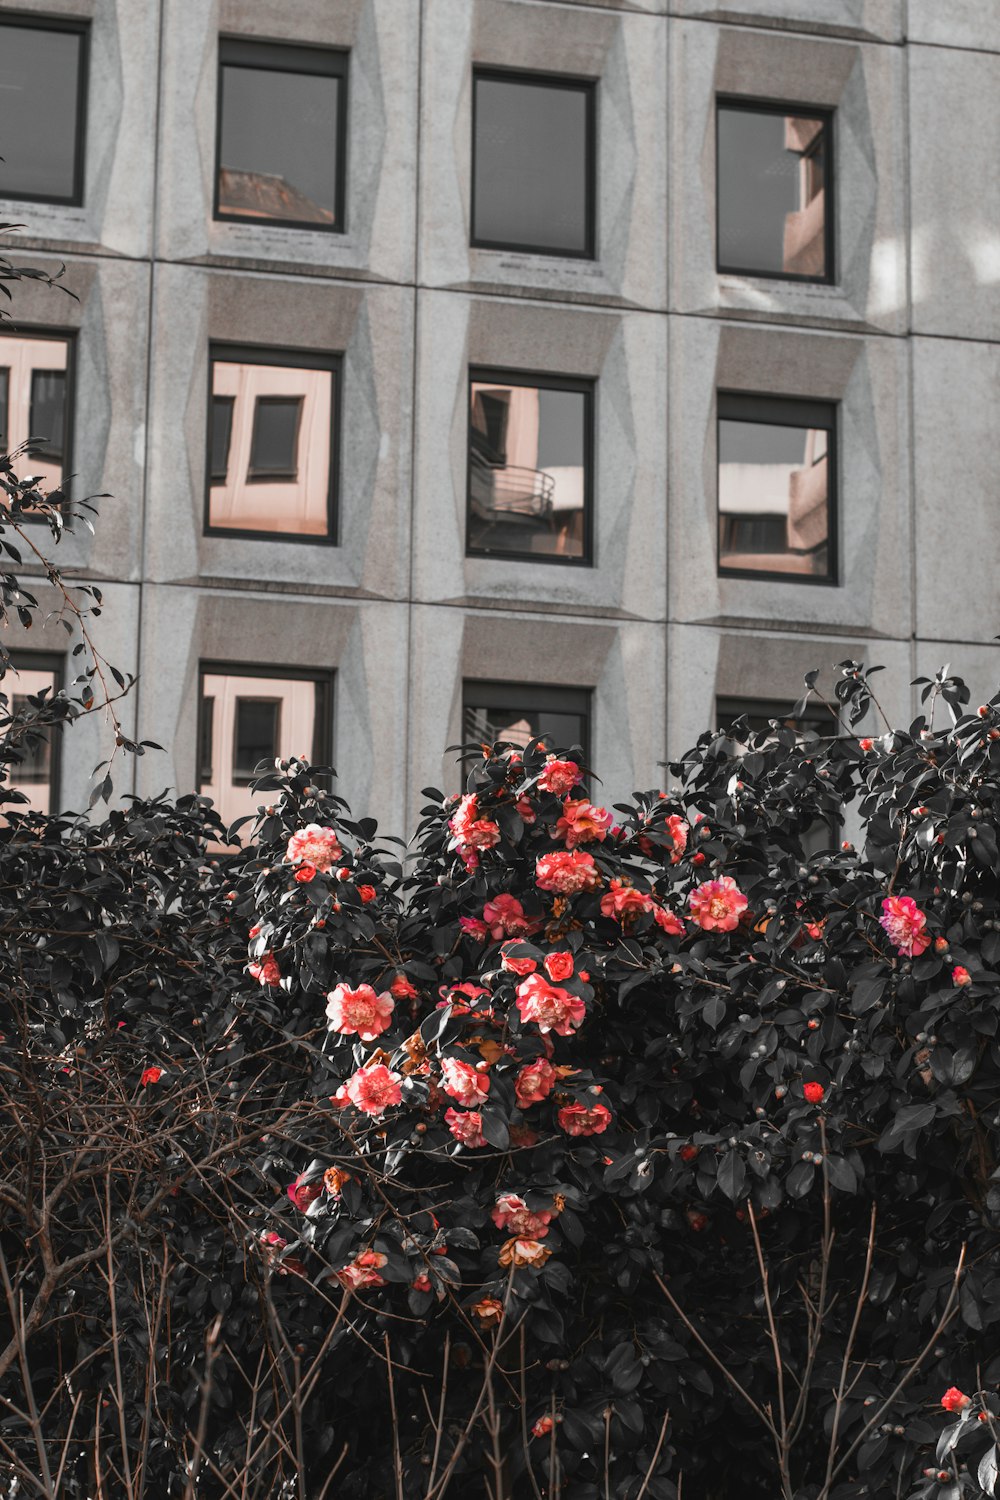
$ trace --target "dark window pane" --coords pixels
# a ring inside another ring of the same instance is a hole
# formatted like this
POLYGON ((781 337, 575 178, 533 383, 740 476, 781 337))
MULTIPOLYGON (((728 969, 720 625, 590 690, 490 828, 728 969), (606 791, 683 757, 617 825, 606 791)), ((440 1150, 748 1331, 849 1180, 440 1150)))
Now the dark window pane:
POLYGON ((487 744, 501 739, 524 747, 533 738, 542 738, 554 749, 580 745, 586 759, 589 755, 589 691, 580 689, 511 684, 466 682, 463 688, 463 740, 487 744))
POLYGON ((247 781, 252 778, 259 763, 272 761, 277 757, 280 731, 280 699, 241 698, 236 699, 234 722, 233 780, 247 781))
MULTIPOLYGON (((47 738, 41 738, 31 744, 27 735, 18 739, 19 759, 12 769, 13 779, 19 782, 38 783, 49 782, 51 774, 51 748, 47 738)), ((31 707, 28 694, 15 692, 11 694, 12 710, 15 716, 23 713, 33 718, 36 711, 31 707)))
POLYGON ((479 77, 475 81, 475 112, 473 204, 473 240, 546 253, 591 254, 590 153, 591 88, 555 85, 510 78, 479 77))
POLYGON ((8 417, 10 374, 9 369, 5 367, 0 367, 0 453, 5 453, 9 451, 8 444, 8 417))
POLYGON ((745 405, 753 418, 740 419, 740 397, 720 397, 718 450, 719 563, 722 570, 805 575, 817 579, 830 578, 830 522, 829 451, 834 409, 828 408, 827 425, 798 425, 788 419, 793 409, 790 402, 749 397, 745 405), (765 420, 773 409, 774 421, 765 420))
POLYGON ((829 124, 823 117, 796 115, 721 104, 718 111, 718 261, 721 269, 766 275, 778 274, 825 281, 832 273, 827 258, 829 124))
POLYGON ((470 382, 470 408, 467 547, 472 552, 522 554, 545 559, 582 559, 587 551, 588 459, 591 402, 589 392, 510 383, 484 378, 470 382))
POLYGON ((226 480, 228 470, 234 403, 235 398, 231 396, 212 395, 212 418, 211 433, 210 472, 212 480, 222 482, 226 480))
POLYGON ((0 174, 0 197, 22 197, 61 200, 77 197, 76 166, 82 35, 78 32, 4 23, 0 28, 0 174))
POLYGON ((299 397, 259 397, 255 404, 249 468, 249 476, 256 477, 295 479, 298 471, 297 456, 301 401, 299 397))
POLYGON ((203 696, 201 710, 199 756, 199 783, 210 783, 213 778, 213 765, 215 698, 211 696, 203 696))
POLYGON ((64 455, 66 389, 66 374, 64 370, 34 369, 31 378, 30 413, 29 424, 31 437, 39 439, 30 447, 32 456, 61 462, 64 455))
POLYGON ((283 70, 280 47, 267 46, 260 49, 261 62, 274 66, 236 66, 223 62, 221 69, 221 113, 219 155, 219 212, 227 215, 338 228, 338 159, 342 78, 320 72, 283 70))

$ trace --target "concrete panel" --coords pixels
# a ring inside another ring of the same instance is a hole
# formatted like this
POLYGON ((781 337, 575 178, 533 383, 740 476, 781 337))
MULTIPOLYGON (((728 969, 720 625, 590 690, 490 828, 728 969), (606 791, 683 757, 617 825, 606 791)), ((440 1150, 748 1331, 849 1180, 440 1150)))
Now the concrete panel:
POLYGON ((345 276, 364 275, 405 282, 414 278, 419 0, 303 0, 291 7, 276 0, 164 0, 164 45, 158 253, 167 259, 214 258, 243 265, 277 267, 345 276), (217 122, 218 34, 349 49, 346 233, 256 224, 213 221, 217 122))
POLYGON ((903 11, 902 0, 670 0, 669 8, 674 14, 695 19, 751 25, 785 30, 844 36, 873 41, 894 42, 902 38, 903 11))
POLYGON ((671 41, 671 160, 684 166, 671 172, 671 307, 676 310, 767 321, 903 332, 907 325, 906 279, 905 158, 902 53, 896 48, 826 41, 676 22, 671 41), (716 271, 716 96, 720 94, 759 100, 785 100, 834 109, 836 284, 822 285, 716 271))
POLYGON ((709 319, 671 319, 670 617, 682 621, 764 623, 808 630, 900 636, 908 633, 911 604, 908 558, 910 545, 906 350, 898 341, 725 325, 709 319), (715 391, 720 390, 821 399, 839 403, 839 491, 840 585, 716 576, 717 479, 715 391))
POLYGON ((278 588, 402 596, 408 579, 413 325, 413 292, 407 288, 321 284, 305 279, 256 277, 192 267, 160 266, 158 270, 153 332, 158 352, 153 381, 149 508, 146 563, 148 576, 156 581, 214 578, 278 588), (272 346, 279 351, 309 350, 343 354, 339 483, 339 545, 203 534, 208 400, 208 353, 210 341, 272 346))
MULTIPOLYGON (((102 249, 129 256, 150 255, 152 239, 155 115, 159 61, 159 20, 157 4, 131 4, 124 0, 65 0, 57 8, 58 14, 90 21, 88 93, 83 203, 78 207, 0 199, 0 220, 26 223, 31 233, 23 242, 79 249, 102 249)), ((0 12, 52 16, 54 8, 50 0, 0 0, 0 12)), ((43 110, 46 102, 39 98, 34 105, 43 110)))
POLYGON ((1000 171, 997 166, 997 143, 1000 138, 1000 55, 942 48, 909 48, 912 199, 913 330, 956 337, 1000 339, 1000 171))
POLYGON ((337 792, 348 799, 356 816, 375 815, 386 832, 399 833, 403 817, 398 748, 404 737, 400 720, 406 692, 406 606, 367 601, 344 605, 306 599, 284 600, 243 591, 149 585, 144 589, 142 651, 143 689, 138 707, 141 734, 168 747, 164 756, 147 755, 139 764, 139 791, 149 794, 170 786, 180 793, 194 789, 196 774, 199 663, 208 660, 247 665, 309 668, 321 672, 335 671, 333 761, 338 773, 337 792))
POLYGON ((425 7, 424 55, 433 61, 433 88, 424 91, 421 103, 421 179, 420 280, 424 285, 519 293, 568 301, 599 301, 659 309, 665 305, 666 91, 666 25, 653 17, 550 5, 507 0, 430 0, 425 7), (472 67, 501 67, 598 79, 597 258, 592 260, 470 247, 472 151, 472 67))
POLYGON ((918 636, 985 642, 1000 632, 1000 535, 996 523, 997 492, 996 455, 1000 448, 1000 345, 919 338, 913 340, 913 378, 916 522, 915 544, 918 636))
POLYGON ((660 763, 664 758, 664 627, 638 622, 608 624, 587 620, 526 615, 518 616, 414 604, 411 625, 409 744, 406 783, 410 793, 409 822, 414 825, 421 803, 419 788, 438 785, 446 793, 460 789, 462 780, 455 758, 445 754, 445 746, 461 741, 462 679, 485 679, 524 684, 580 687, 592 689, 591 742, 601 801, 609 805, 661 781, 660 763))
POLYGON ((913 42, 951 47, 1000 52, 1000 9, 990 0, 948 0, 947 5, 942 5, 939 0, 909 0, 908 17, 908 39, 913 42))
POLYGON ((666 380, 665 319, 656 315, 553 308, 424 291, 419 316, 417 448, 414 514, 413 597, 429 601, 486 602, 509 608, 528 607, 584 613, 615 613, 661 620, 666 615, 664 499, 666 479, 666 380), (471 365, 591 378, 595 382, 594 567, 465 555, 468 430, 468 370, 471 365))
MULTIPOLYGON (((85 569, 98 578, 124 580, 138 577, 144 488, 149 265, 97 256, 70 260, 60 284, 66 291, 27 281, 18 284, 13 293, 17 331, 56 330, 75 335, 75 373, 72 420, 70 493, 74 500, 100 495, 95 536, 83 525, 64 537, 55 560, 64 571, 85 569)), ((60 262, 32 254, 28 263, 56 274, 60 262)), ((18 471, 25 476, 31 469, 30 460, 22 460, 18 471)))

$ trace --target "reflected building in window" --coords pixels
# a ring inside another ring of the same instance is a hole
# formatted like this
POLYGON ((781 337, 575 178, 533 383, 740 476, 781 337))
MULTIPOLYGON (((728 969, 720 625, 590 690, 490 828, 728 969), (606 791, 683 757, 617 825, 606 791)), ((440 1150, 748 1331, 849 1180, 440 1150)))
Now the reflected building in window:
POLYGON ((581 746, 585 763, 589 763, 591 695, 588 689, 468 680, 463 683, 463 741, 491 746, 496 741, 506 741, 523 748, 534 738, 542 739, 553 750, 581 746))
POLYGON ((592 390, 586 382, 555 381, 542 385, 537 377, 498 375, 475 371, 471 377, 468 460, 467 550, 474 554, 503 554, 541 560, 587 562, 591 559, 592 390))
POLYGON ((836 406, 829 403, 728 393, 718 394, 718 544, 720 573, 794 575, 817 582, 835 582, 834 531, 836 406))
POLYGON ((71 343, 65 338, 42 336, 17 336, 0 334, 0 452, 13 451, 28 443, 31 473, 40 477, 42 491, 48 493, 62 486, 68 466, 69 392, 71 368, 71 343))
POLYGON ((761 276, 776 276, 823 282, 833 281, 833 220, 831 192, 832 116, 828 113, 786 113, 782 108, 736 101, 719 103, 717 118, 717 252, 719 270, 761 276))

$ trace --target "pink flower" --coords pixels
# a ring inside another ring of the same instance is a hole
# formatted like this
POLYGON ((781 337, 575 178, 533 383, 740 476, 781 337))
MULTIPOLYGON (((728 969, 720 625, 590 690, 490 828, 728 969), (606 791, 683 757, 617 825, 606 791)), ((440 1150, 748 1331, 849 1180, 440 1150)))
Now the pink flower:
POLYGON ((524 1109, 545 1099, 554 1087, 558 1076, 554 1067, 547 1059, 541 1058, 523 1067, 518 1074, 515 1083, 515 1094, 519 1106, 524 1109))
POLYGON ((536 813, 530 801, 527 796, 519 796, 515 804, 515 809, 522 820, 527 826, 533 825, 536 821, 536 813))
POLYGON ((306 1212, 312 1202, 321 1196, 324 1184, 320 1181, 309 1183, 302 1182, 301 1178, 297 1178, 286 1190, 288 1197, 296 1208, 302 1212, 306 1212))
POLYGON ((445 1122, 452 1136, 462 1144, 471 1148, 477 1148, 487 1145, 482 1130, 482 1116, 480 1111, 464 1111, 448 1108, 444 1116, 445 1122))
POLYGON ((541 925, 541 919, 526 918, 521 902, 514 896, 507 894, 499 894, 486 903, 483 910, 483 918, 494 940, 498 941, 504 937, 524 937, 535 933, 541 925))
POLYGON ((329 993, 326 1013, 332 1029, 343 1035, 357 1034, 362 1041, 371 1041, 389 1028, 395 1003, 390 993, 377 994, 370 985, 362 984, 353 990, 345 983, 340 983, 329 993))
POLYGON ((612 814, 606 809, 595 806, 587 799, 573 800, 568 798, 564 801, 562 813, 555 826, 554 837, 561 837, 570 851, 582 843, 604 840, 613 821, 612 814))
POLYGON ((687 845, 689 831, 687 822, 680 815, 674 814, 667 817, 666 822, 666 827, 673 842, 673 849, 671 855, 671 862, 675 864, 679 862, 683 855, 687 845))
POLYGON ((586 1009, 582 999, 559 987, 552 986, 542 975, 535 973, 525 978, 518 987, 516 1001, 522 1022, 536 1022, 542 1034, 553 1030, 559 1035, 570 1035, 586 1018, 586 1009))
POLYGON ((509 1230, 514 1236, 532 1239, 540 1239, 546 1237, 553 1215, 550 1211, 531 1211, 523 1198, 516 1194, 507 1193, 499 1196, 491 1214, 493 1221, 498 1228, 509 1230))
POLYGON ((498 825, 492 821, 479 816, 478 798, 475 794, 461 797, 457 810, 449 821, 449 826, 454 836, 455 846, 459 851, 485 849, 495 846, 501 837, 498 825))
POLYGON ((544 960, 544 967, 549 977, 554 983, 571 978, 574 971, 574 961, 572 953, 568 951, 558 951, 549 954, 544 960))
POLYGON ((704 883, 690 893, 689 900, 692 918, 705 931, 732 931, 738 926, 741 912, 748 906, 748 898, 740 891, 733 877, 725 876, 704 883))
POLYGON ((459 926, 465 935, 479 942, 484 941, 489 934, 489 928, 485 922, 477 918, 459 917, 459 926))
POLYGON ((901 954, 907 957, 918 957, 930 946, 931 938, 924 930, 926 925, 926 915, 909 896, 897 897, 891 896, 884 899, 882 903, 883 916, 879 919, 891 942, 901 954))
POLYGON ((601 898, 600 908, 603 915, 610 918, 616 918, 623 925, 650 909, 652 903, 649 896, 627 885, 620 879, 611 879, 609 888, 601 898))
POLYGON ((384 1279, 378 1272, 387 1262, 386 1255, 370 1250, 360 1253, 351 1263, 335 1272, 337 1278, 345 1288, 354 1291, 370 1286, 374 1287, 386 1285, 384 1279))
POLYGON ((444 1058, 441 1063, 442 1084, 445 1092, 458 1102, 466 1106, 479 1105, 490 1091, 490 1079, 486 1074, 478 1072, 472 1065, 454 1058, 444 1058))
POLYGON ((570 895, 581 891, 594 889, 600 879, 593 857, 584 852, 559 852, 542 855, 536 862, 536 884, 539 889, 564 895, 570 895))
POLYGON ((958 965, 953 968, 952 973, 952 982, 956 987, 960 987, 969 985, 973 982, 970 973, 964 966, 958 965))
POLYGON ((259 961, 248 963, 248 973, 263 986, 269 985, 274 986, 280 985, 282 976, 277 962, 272 952, 268 951, 263 955, 259 961))
POLYGON ((157 1083, 162 1076, 163 1070, 157 1066, 149 1066, 142 1072, 140 1083, 142 1087, 157 1083))
POLYGON ((376 1118, 381 1117, 385 1110, 401 1102, 401 1075, 391 1071, 382 1063, 365 1065, 355 1072, 337 1091, 336 1099, 342 1103, 348 1101, 361 1111, 376 1118))
POLYGON ((417 991, 404 975, 398 974, 393 980, 390 986, 390 993, 398 999, 416 998, 417 991))
POLYGON ((652 910, 655 922, 668 936, 682 936, 685 931, 685 925, 682 919, 672 911, 654 903, 652 910))
POLYGON ((509 972, 513 972, 523 977, 535 971, 537 967, 536 961, 529 956, 513 956, 508 950, 518 945, 519 940, 513 939, 501 946, 501 967, 509 972))
POLYGON ((262 1253, 267 1264, 279 1275, 294 1275, 305 1277, 308 1273, 303 1263, 298 1257, 287 1257, 281 1260, 281 1252, 287 1247, 288 1241, 275 1230, 263 1230, 258 1237, 262 1248, 262 1253))
POLYGON ((572 1103, 559 1109, 557 1118, 561 1128, 571 1136, 584 1136, 602 1133, 606 1130, 612 1118, 610 1110, 601 1103, 588 1108, 580 1103, 572 1103))
POLYGON ((311 824, 293 834, 288 841, 285 858, 287 862, 311 865, 318 871, 327 872, 342 856, 342 849, 334 829, 316 824, 311 824))
POLYGON ((538 780, 538 785, 541 790, 563 796, 572 790, 580 780, 580 767, 572 760, 558 760, 555 756, 549 756, 538 780))

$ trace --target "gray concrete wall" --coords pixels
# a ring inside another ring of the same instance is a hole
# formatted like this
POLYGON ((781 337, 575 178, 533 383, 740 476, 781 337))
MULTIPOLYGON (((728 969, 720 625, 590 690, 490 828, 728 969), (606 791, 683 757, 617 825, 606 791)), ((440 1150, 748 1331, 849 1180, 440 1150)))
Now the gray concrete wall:
MULTIPOLYGON (((0 218, 25 223, 24 258, 57 267, 78 300, 31 285, 16 294, 21 324, 73 333, 77 360, 74 461, 78 493, 109 491, 95 539, 80 531, 60 549, 69 574, 109 585, 99 635, 110 659, 142 674, 125 722, 169 748, 127 768, 138 791, 190 790, 196 777, 197 671, 202 660, 335 671, 333 757, 345 796, 395 831, 414 824, 423 785, 458 786, 444 747, 459 738, 463 678, 589 688, 595 763, 609 801, 663 780, 662 762, 681 753, 712 720, 716 695, 794 699, 805 671, 849 657, 882 662, 881 701, 898 720, 918 711, 909 679, 948 660, 985 697, 1000 676, 1000 552, 996 458, 1000 444, 1000 14, 995 0, 466 0, 0 0, 0 12, 87 17, 92 30, 85 198, 81 208, 0 200, 0 218), (203 535, 209 340, 338 353, 343 364, 338 546, 203 535), (212 221, 218 34, 350 48, 347 226, 344 234, 212 221), (469 364, 588 378, 596 383, 594 567, 465 556, 466 411, 469 364), (594 261, 470 248, 471 69, 483 65, 548 71, 599 80, 597 248, 594 261), (836 586, 716 576, 716 389, 820 398, 839 403, 841 576, 836 586), (719 92, 837 109, 837 283, 806 285, 716 272, 714 98, 719 92)), ((64 802, 83 804, 103 730, 90 720, 63 759, 64 802)), ((65 649, 53 627, 15 637, 19 649, 65 649)))

